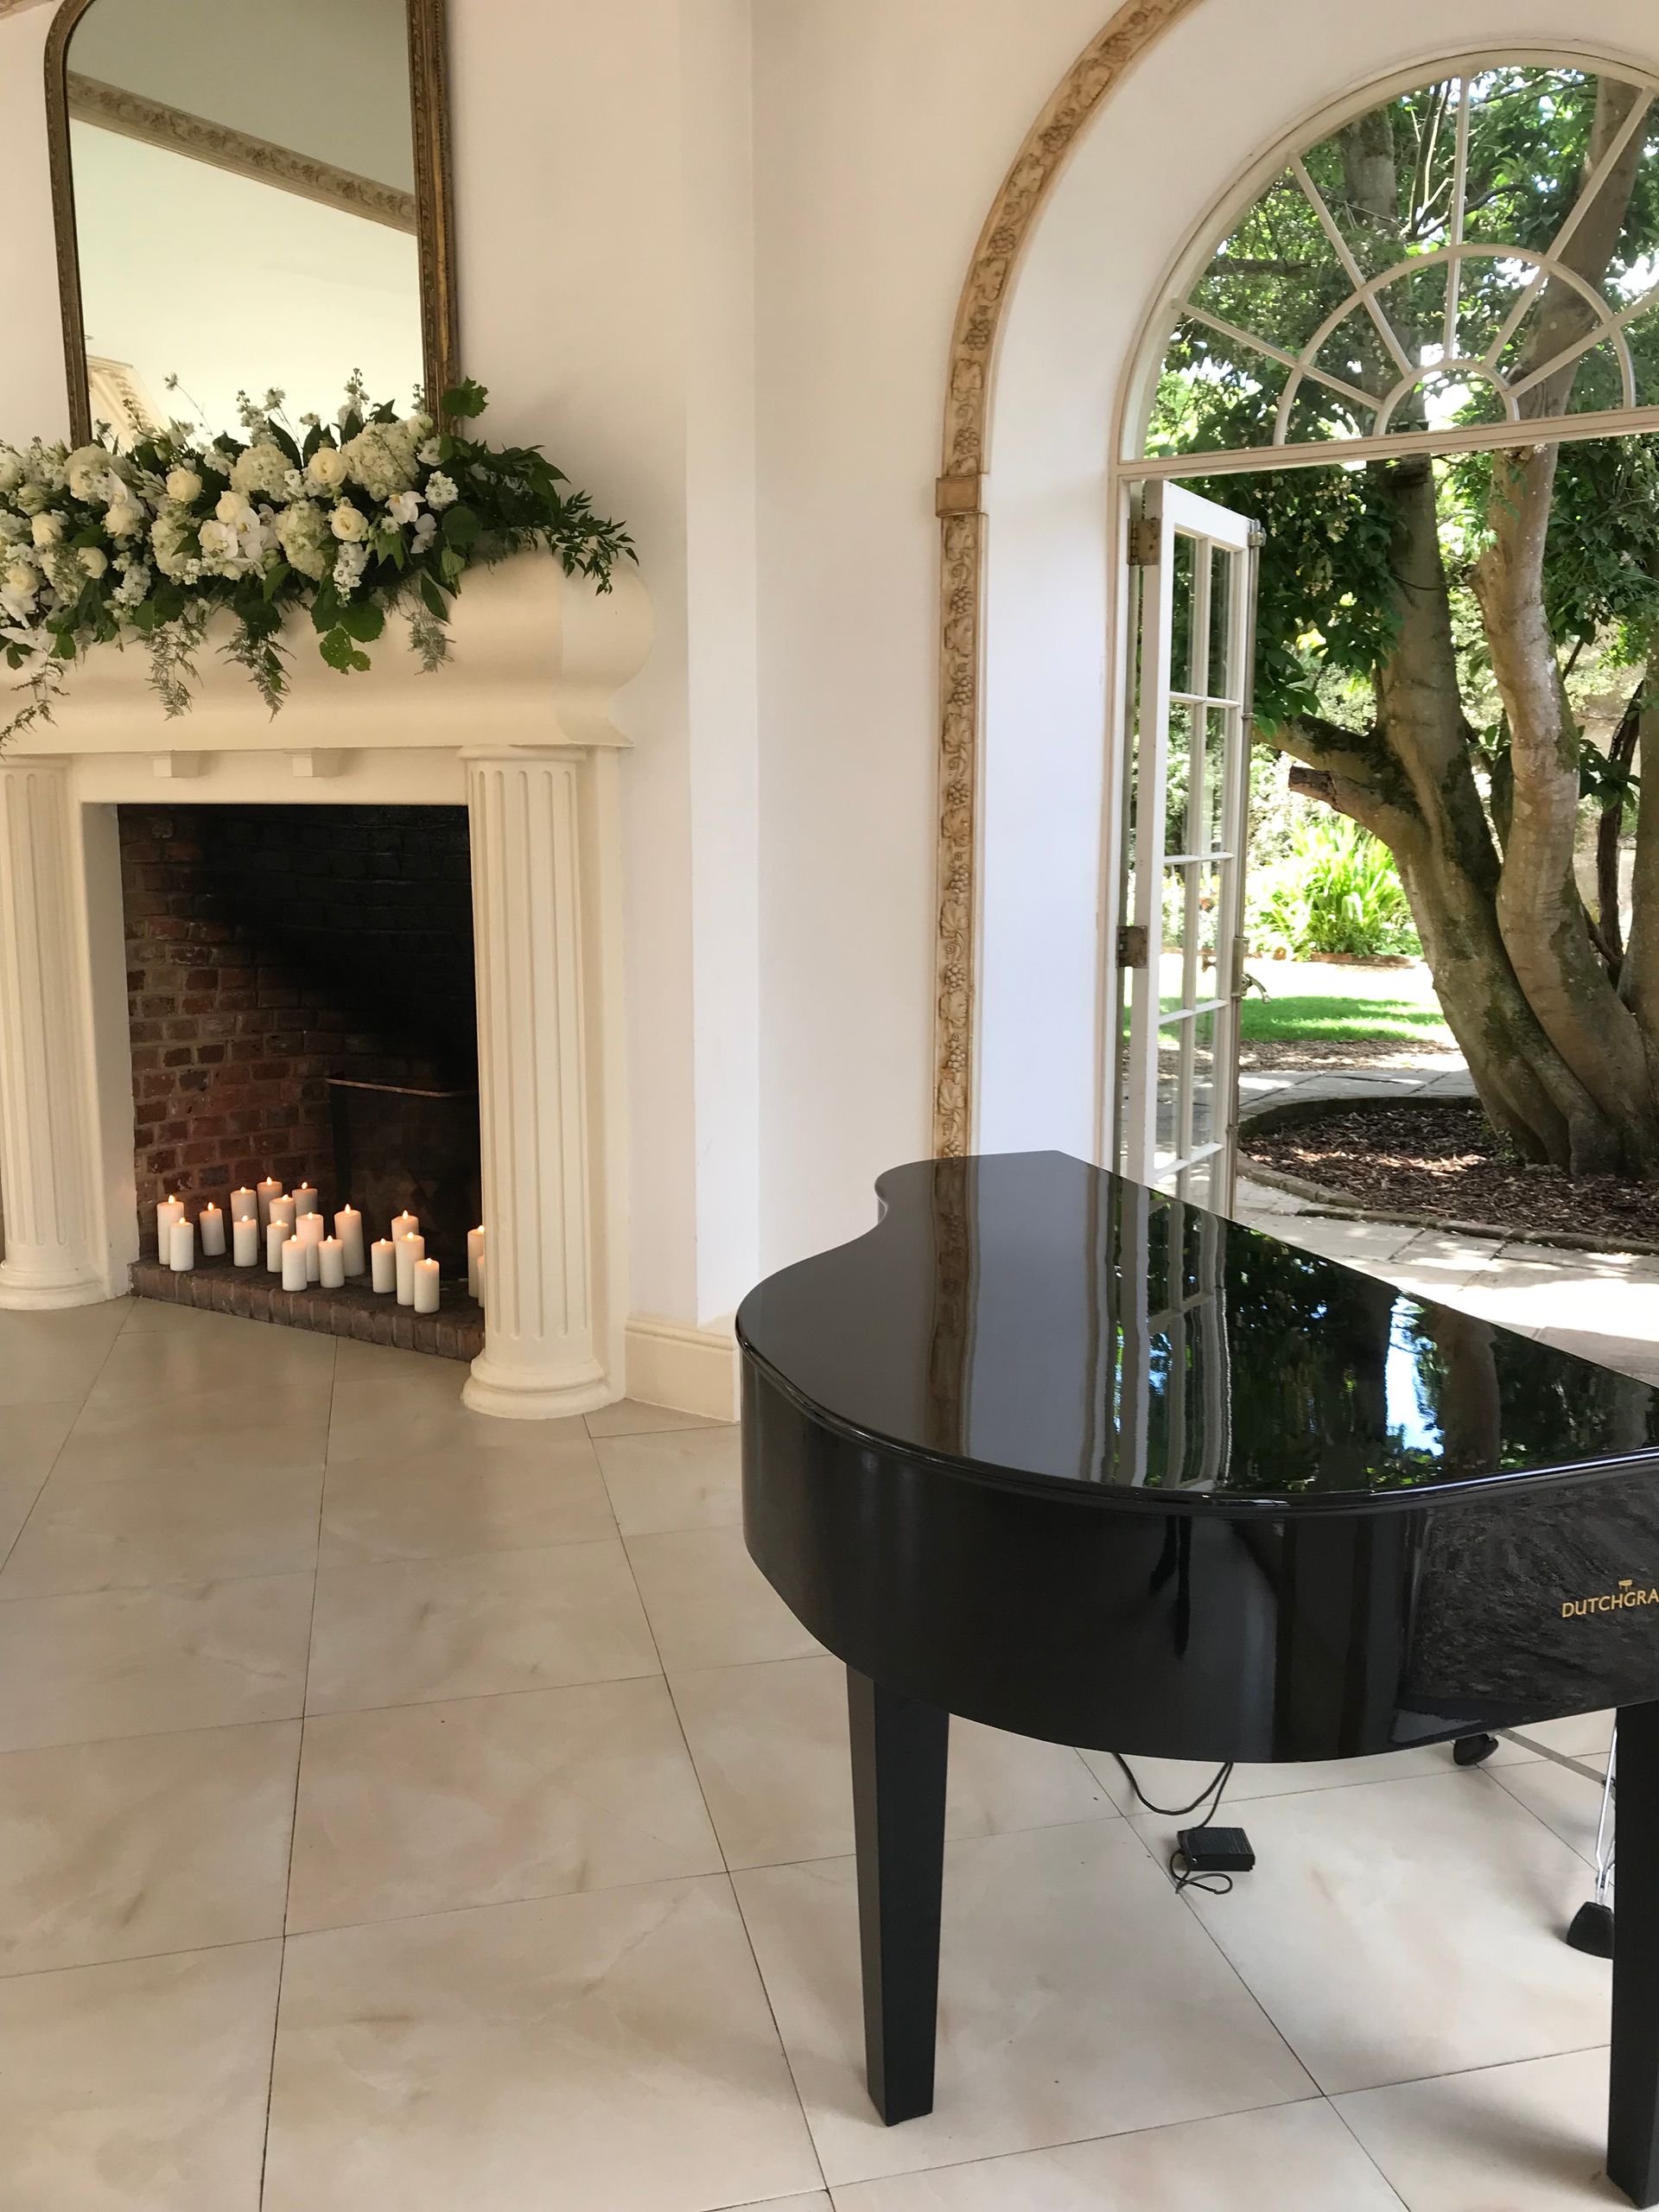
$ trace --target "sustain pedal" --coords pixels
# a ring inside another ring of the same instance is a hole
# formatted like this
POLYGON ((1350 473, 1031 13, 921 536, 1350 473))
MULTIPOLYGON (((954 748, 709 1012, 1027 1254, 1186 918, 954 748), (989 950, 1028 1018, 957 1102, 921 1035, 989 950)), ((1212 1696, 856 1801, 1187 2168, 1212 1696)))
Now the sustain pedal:
POLYGON ((1179 1830, 1177 1840, 1189 1875, 1245 1872, 1253 1870, 1256 1858, 1243 1828, 1234 1827, 1205 1826, 1179 1830))

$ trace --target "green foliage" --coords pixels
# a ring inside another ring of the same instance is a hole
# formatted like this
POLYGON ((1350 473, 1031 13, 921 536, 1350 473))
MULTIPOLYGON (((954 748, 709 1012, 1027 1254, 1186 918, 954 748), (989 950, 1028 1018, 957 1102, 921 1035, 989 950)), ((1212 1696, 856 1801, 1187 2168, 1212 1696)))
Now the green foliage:
POLYGON ((67 667, 93 645, 137 637, 149 646, 152 684, 169 715, 188 708, 209 617, 226 613, 232 620, 219 649, 243 668, 274 714, 288 690, 283 619, 296 609, 309 613, 324 663, 343 674, 365 671, 389 613, 402 612, 423 669, 435 669, 447 658, 449 601, 468 569, 538 547, 605 592, 619 563, 637 557, 626 531, 600 516, 537 446, 496 447, 459 429, 483 415, 487 393, 471 378, 444 396, 445 428, 421 411, 401 419, 391 404, 373 404, 355 377, 334 425, 307 416, 302 440, 285 421, 280 391, 241 404, 245 441, 223 433, 209 439, 178 423, 122 452, 105 434, 75 451, 37 440, 22 450, 0 445, 0 630, 7 664, 22 675, 26 702, 0 734, 49 718, 67 667))
POLYGON ((1421 952, 1405 892, 1388 847, 1344 817, 1310 812, 1300 822, 1286 857, 1253 873, 1247 885, 1246 938, 1252 951, 1285 950, 1300 959, 1336 954, 1367 957, 1421 952))

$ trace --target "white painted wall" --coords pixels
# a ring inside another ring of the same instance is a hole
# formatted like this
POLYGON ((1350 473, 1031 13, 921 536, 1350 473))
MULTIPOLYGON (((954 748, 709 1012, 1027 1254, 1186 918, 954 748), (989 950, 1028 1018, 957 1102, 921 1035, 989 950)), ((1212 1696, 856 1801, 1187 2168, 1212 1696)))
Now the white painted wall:
POLYGON ((769 1267, 856 1233, 874 1219, 873 1179, 882 1168, 931 1150, 934 965, 938 530, 934 513, 947 351, 957 302, 980 225, 1033 116, 1106 13, 1100 0, 769 0, 757 13, 756 80, 761 609, 762 1255, 769 1267))

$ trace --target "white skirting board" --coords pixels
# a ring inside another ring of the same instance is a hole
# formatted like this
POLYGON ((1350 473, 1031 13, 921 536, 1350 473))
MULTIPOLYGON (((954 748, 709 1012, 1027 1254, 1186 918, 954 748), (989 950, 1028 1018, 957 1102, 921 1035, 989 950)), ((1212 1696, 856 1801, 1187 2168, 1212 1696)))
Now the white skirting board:
POLYGON ((627 1320, 626 1331, 626 1395, 634 1400, 723 1421, 735 1421, 738 1414, 738 1354, 729 1324, 701 1329, 652 1316, 635 1315, 627 1320))

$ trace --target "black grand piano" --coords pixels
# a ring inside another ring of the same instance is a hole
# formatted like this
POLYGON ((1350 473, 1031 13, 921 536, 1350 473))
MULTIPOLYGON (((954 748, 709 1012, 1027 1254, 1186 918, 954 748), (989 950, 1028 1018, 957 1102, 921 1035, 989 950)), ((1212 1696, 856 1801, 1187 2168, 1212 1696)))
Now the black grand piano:
POLYGON ((1613 1974, 1608 2173, 1642 2207, 1659 2203, 1659 1391, 1054 1152, 918 1162, 881 1178, 882 1219, 867 1236, 767 1279, 742 1304, 744 1531, 753 1560, 799 1619, 849 1669, 869 2093, 889 2125, 931 2109, 949 1715, 1088 1749, 1210 1762, 1321 1760, 1377 1753, 1615 1706, 1619 1708, 1619 1892, 1613 1974))

